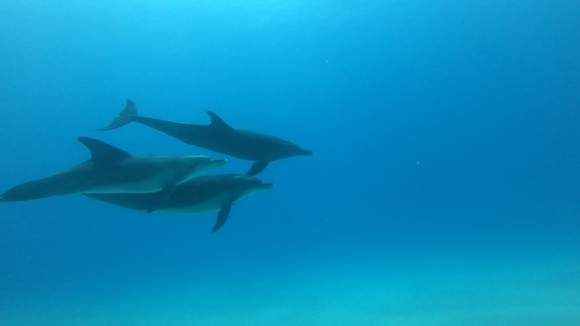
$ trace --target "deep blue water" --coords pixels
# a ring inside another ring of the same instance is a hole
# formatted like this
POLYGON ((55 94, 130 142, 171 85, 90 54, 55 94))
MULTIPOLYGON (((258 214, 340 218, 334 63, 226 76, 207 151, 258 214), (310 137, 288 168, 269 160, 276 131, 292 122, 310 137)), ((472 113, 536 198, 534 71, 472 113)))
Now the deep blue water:
MULTIPOLYGON (((0 2, 0 190, 66 169, 88 158, 89 153, 75 138, 79 136, 95 137, 136 154, 203 154, 221 158, 226 156, 188 145, 136 123, 115 131, 95 132, 122 109, 127 98, 134 100, 143 115, 173 121, 203 124, 210 122, 204 110, 211 109, 233 126, 279 136, 313 151, 315 155, 274 162, 258 177, 276 186, 235 204, 225 228, 212 235, 215 213, 191 216, 136 212, 73 195, 0 205, 0 325, 275 325, 449 325, 481 322, 485 325, 572 325, 580 323, 578 311, 553 308, 580 305, 580 5, 574 1, 273 1, 6 1, 0 2), (474 312, 477 300, 500 302, 493 306, 474 312), (389 290, 376 280, 392 281, 400 291, 389 290), (359 316, 348 312, 354 301, 359 316), (340 300, 336 288, 352 301, 340 300), (447 320, 432 311, 445 312, 447 320)), ((252 163, 229 156, 229 164, 211 173, 244 173, 252 163)))

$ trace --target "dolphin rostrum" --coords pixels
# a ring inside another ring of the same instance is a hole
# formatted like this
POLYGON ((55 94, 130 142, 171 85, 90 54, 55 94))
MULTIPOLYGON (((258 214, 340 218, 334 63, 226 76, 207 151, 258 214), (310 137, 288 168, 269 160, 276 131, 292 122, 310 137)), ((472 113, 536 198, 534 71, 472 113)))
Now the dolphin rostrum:
POLYGON ((78 140, 89 149, 92 155, 90 159, 64 171, 48 177, 32 181, 13 187, 0 196, 0 201, 17 201, 37 199, 46 197, 79 193, 149 193, 154 192, 146 210, 152 211, 170 197, 175 188, 178 184, 191 179, 203 172, 226 163, 225 159, 214 160, 206 156, 134 156, 120 149, 96 139, 85 137, 79 137, 78 140))
POLYGON ((252 176, 258 174, 272 161, 297 156, 312 155, 312 151, 305 150, 290 142, 279 138, 255 132, 230 127, 227 123, 214 113, 210 111, 206 111, 211 118, 211 123, 207 125, 185 124, 139 116, 136 106, 131 100, 127 100, 127 104, 123 111, 105 127, 96 130, 109 130, 118 128, 132 122, 137 122, 155 129, 174 137, 184 142, 217 152, 247 160, 255 161, 251 168, 246 174, 252 176))
MULTIPOLYGON (((168 199, 157 207, 156 211, 183 214, 194 214, 215 211, 219 211, 217 219, 212 232, 219 230, 225 223, 228 217, 233 203, 255 193, 272 187, 273 183, 264 183, 256 177, 244 175, 227 174, 223 175, 201 176, 186 182, 177 185, 174 191, 168 199)), ((147 210, 155 195, 150 193, 104 194, 83 194, 89 197, 116 205, 136 210, 147 210)))

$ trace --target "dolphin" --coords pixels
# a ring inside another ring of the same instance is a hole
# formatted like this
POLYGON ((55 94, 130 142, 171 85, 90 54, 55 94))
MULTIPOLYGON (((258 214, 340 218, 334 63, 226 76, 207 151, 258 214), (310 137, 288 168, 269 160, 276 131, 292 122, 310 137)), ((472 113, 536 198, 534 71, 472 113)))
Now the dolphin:
POLYGON ((48 177, 32 181, 13 187, 0 196, 0 201, 17 201, 37 199, 46 197, 79 193, 147 193, 154 192, 146 210, 152 211, 170 196, 177 184, 194 178, 204 171, 226 164, 226 159, 212 159, 206 156, 134 156, 120 149, 96 139, 85 137, 79 137, 78 140, 89 149, 92 155, 90 159, 64 171, 48 177))
MULTIPOLYGON (((244 175, 227 174, 221 175, 201 176, 177 185, 174 191, 168 199, 157 207, 156 211, 181 214, 195 214, 214 211, 219 211, 217 220, 211 232, 219 230, 225 223, 228 217, 233 203, 255 193, 272 187, 273 183, 264 183, 256 177, 244 175)), ((85 196, 116 205, 136 210, 147 210, 150 201, 154 199, 155 194, 147 193, 127 193, 123 194, 84 194, 85 196)))
POLYGON ((251 131, 232 128, 216 114, 210 111, 205 111, 211 118, 210 125, 202 125, 178 123, 140 116, 135 105, 131 100, 127 100, 126 106, 117 117, 112 120, 107 126, 96 130, 100 131, 116 129, 132 122, 137 122, 160 131, 178 139, 183 142, 224 154, 255 162, 246 174, 252 176, 256 175, 260 172, 272 161, 297 156, 307 156, 312 155, 312 151, 303 149, 288 141, 275 137, 251 131))

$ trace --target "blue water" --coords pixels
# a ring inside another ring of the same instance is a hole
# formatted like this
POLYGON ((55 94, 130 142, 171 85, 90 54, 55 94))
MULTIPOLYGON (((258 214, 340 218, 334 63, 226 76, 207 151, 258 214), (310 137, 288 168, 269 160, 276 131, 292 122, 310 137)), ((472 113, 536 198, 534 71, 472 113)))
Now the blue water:
MULTIPOLYGON (((225 156, 188 145, 137 123, 111 132, 95 132, 121 111, 127 98, 134 100, 143 115, 173 121, 202 124, 210 121, 203 110, 211 109, 233 126, 279 136, 314 151, 314 155, 273 162, 259 177, 275 187, 236 203, 224 228, 212 235, 215 213, 187 216, 132 211, 75 195, 0 204, 0 325, 580 325, 580 5, 573 0, 399 1, 177 1, 6 1, 0 2, 0 190, 66 169, 88 158, 89 153, 75 138, 79 136, 95 137, 136 154, 203 154, 221 158, 225 156)), ((252 163, 229 157, 229 164, 212 173, 244 173, 252 163)))

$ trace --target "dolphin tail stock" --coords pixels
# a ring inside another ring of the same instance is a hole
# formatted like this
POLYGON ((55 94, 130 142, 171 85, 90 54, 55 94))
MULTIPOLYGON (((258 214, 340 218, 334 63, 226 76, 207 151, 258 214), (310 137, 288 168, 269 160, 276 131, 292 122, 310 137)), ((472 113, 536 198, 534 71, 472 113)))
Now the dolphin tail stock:
POLYGON ((118 116, 113 119, 107 126, 95 130, 104 131, 116 129, 121 127, 135 120, 133 118, 138 116, 138 111, 136 106, 133 101, 128 99, 125 108, 120 112, 118 116))
POLYGON ((298 154, 298 155, 305 156, 312 156, 313 154, 314 153, 310 150, 300 149, 300 150, 298 154))

